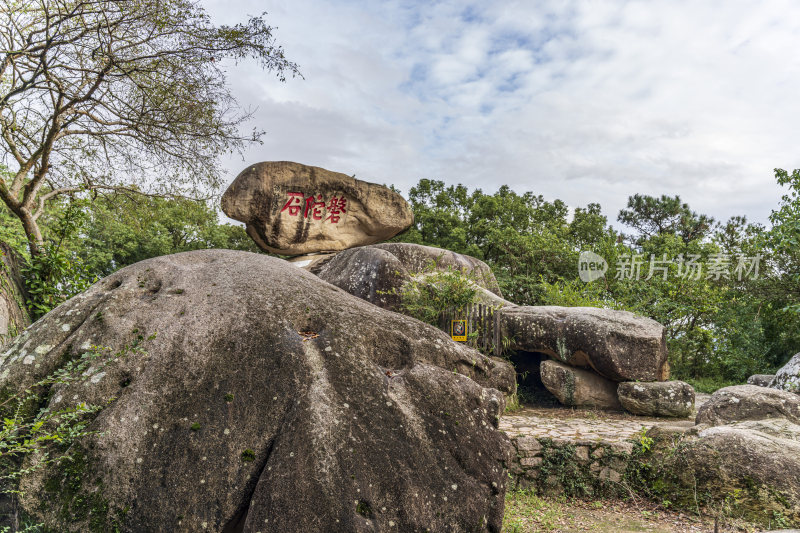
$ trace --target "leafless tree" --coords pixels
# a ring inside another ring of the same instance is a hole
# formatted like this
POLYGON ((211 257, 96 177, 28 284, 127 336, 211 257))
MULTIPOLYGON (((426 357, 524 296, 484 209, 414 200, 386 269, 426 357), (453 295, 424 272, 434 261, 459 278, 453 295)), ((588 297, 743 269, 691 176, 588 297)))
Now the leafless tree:
POLYGON ((44 238, 37 222, 49 200, 59 195, 93 191, 135 190, 146 193, 195 195, 219 187, 219 156, 260 138, 261 130, 243 134, 239 130, 249 114, 240 108, 227 87, 222 61, 254 58, 264 70, 275 73, 280 80, 299 74, 297 65, 286 59, 263 15, 234 26, 216 26, 195 0, 4 0, 0 8, 0 135, 3 149, 0 155, 0 198, 22 223, 33 255, 41 253, 44 238))

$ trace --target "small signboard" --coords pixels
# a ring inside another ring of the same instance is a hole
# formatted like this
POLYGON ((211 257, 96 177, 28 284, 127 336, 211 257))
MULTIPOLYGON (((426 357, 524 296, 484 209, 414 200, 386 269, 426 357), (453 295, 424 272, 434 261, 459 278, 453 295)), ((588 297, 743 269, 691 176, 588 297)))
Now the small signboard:
POLYGON ((467 327, 466 320, 451 320, 451 338, 455 341, 459 341, 463 342, 467 341, 467 327))

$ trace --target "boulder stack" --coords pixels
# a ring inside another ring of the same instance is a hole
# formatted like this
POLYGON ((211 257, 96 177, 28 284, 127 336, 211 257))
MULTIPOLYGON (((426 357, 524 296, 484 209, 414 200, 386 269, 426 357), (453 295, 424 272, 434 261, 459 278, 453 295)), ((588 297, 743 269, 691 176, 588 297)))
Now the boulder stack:
POLYGON ((656 381, 665 379, 664 372, 667 360, 667 352, 664 327, 655 321, 629 312, 585 307, 518 307, 502 309, 501 320, 503 334, 512 339, 513 348, 533 352, 542 352, 563 363, 577 367, 590 368, 600 375, 613 381, 656 381))

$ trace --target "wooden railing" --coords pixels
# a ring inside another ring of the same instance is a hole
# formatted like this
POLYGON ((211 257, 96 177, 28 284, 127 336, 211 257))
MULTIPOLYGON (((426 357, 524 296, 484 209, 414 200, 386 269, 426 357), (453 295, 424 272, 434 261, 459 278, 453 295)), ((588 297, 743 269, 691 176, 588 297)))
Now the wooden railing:
POLYGON ((467 328, 467 339, 466 344, 488 355, 502 356, 502 344, 500 330, 498 308, 483 304, 470 304, 461 309, 447 309, 440 316, 440 328, 451 336, 451 325, 453 320, 465 320, 467 328))

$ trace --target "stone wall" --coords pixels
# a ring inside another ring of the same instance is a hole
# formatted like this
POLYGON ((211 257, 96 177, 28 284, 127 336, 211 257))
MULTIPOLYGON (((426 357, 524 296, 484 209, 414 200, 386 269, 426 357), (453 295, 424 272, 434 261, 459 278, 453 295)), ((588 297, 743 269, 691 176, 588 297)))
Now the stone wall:
POLYGON ((509 471, 513 476, 517 488, 535 488, 539 493, 548 495, 585 496, 620 495, 625 492, 622 482, 625 476, 634 448, 633 441, 615 442, 607 442, 542 438, 530 436, 511 437, 516 453, 509 471))

